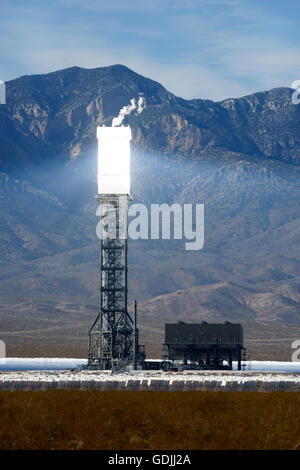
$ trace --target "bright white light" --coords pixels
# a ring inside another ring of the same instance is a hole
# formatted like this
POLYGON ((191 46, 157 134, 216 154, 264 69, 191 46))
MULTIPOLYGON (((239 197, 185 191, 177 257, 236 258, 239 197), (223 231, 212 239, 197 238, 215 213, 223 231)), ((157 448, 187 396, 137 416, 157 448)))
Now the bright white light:
POLYGON ((130 194, 130 151, 131 131, 130 127, 97 127, 98 149, 98 194, 130 194))

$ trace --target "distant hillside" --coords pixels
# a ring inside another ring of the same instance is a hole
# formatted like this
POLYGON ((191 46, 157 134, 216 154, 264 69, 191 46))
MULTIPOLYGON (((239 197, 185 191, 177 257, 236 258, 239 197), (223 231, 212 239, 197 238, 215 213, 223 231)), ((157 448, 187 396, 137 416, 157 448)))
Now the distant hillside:
POLYGON ((142 114, 129 116, 126 122, 132 125, 135 143, 145 150, 188 157, 201 158, 201 151, 207 151, 211 159, 215 153, 225 150, 254 156, 270 158, 296 164, 300 164, 300 142, 299 129, 300 109, 291 102, 292 89, 280 88, 258 93, 237 99, 228 99, 218 103, 208 100, 186 100, 176 97, 156 82, 140 75, 121 65, 91 69, 75 67, 43 75, 24 76, 6 83, 7 93, 7 106, 0 106, 0 130, 1 162, 2 170, 23 168, 30 163, 45 162, 50 159, 74 157, 83 152, 94 148, 96 140, 95 133, 96 126, 100 124, 109 125, 121 108, 142 93, 148 106, 142 114))
MULTIPOLYGON (((291 102, 292 89, 280 88, 218 103, 208 100, 184 100, 173 95, 158 83, 142 76, 121 65, 91 69, 75 67, 43 75, 24 76, 7 83, 7 105, 0 106, 0 257, 0 338, 5 338, 11 351, 20 351, 25 344, 36 352, 42 344, 51 351, 66 347, 63 338, 73 338, 69 344, 86 344, 88 326, 97 311, 99 269, 94 196, 96 192, 96 125, 109 125, 122 107, 142 95, 147 105, 141 114, 133 113, 124 120, 133 130, 132 175, 132 193, 135 202, 154 203, 205 203, 205 246, 200 252, 186 252, 182 242, 154 241, 129 241, 129 299, 138 298, 141 305, 141 323, 155 348, 160 344, 163 320, 239 320, 251 325, 249 335, 262 331, 266 338, 276 328, 289 338, 299 325, 300 313, 299 285, 300 281, 300 185, 300 107, 291 102)), ((279 351, 291 346, 286 343, 279 351)))

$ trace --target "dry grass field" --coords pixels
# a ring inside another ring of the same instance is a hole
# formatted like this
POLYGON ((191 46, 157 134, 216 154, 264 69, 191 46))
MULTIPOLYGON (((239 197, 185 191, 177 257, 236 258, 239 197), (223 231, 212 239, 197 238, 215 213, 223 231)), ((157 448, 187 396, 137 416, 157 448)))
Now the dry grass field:
POLYGON ((278 392, 270 393, 248 392, 132 392, 114 391, 108 392, 86 391, 69 391, 17 392, 0 392, 0 449, 115 449, 124 450, 153 449, 157 450, 194 449, 300 449, 300 395, 296 393, 278 392))

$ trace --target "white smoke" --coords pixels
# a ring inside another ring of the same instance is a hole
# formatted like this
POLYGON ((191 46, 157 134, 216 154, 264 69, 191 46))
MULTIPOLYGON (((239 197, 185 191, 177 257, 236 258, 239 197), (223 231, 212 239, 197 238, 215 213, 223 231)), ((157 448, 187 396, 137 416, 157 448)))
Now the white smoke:
POLYGON ((137 113, 140 114, 146 106, 146 101, 144 97, 143 96, 139 96, 138 102, 138 106, 137 113))
POLYGON ((144 97, 140 95, 137 102, 137 104, 135 98, 131 99, 130 104, 121 108, 119 115, 112 120, 112 127, 115 127, 121 125, 125 117, 126 116, 130 115, 132 111, 136 110, 137 113, 140 114, 146 106, 146 102, 144 97))

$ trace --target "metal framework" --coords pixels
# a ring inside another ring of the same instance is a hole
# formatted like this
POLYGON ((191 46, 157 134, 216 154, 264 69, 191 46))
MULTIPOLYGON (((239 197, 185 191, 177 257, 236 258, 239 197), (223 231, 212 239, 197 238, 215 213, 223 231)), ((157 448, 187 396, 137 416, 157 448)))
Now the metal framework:
POLYGON ((127 218, 129 195, 108 195, 96 195, 96 199, 100 206, 101 226, 100 260, 101 266, 100 291, 100 310, 89 332, 89 345, 88 368, 109 369, 124 368, 129 364, 136 366, 138 347, 137 340, 138 336, 136 325, 127 310, 127 218))

